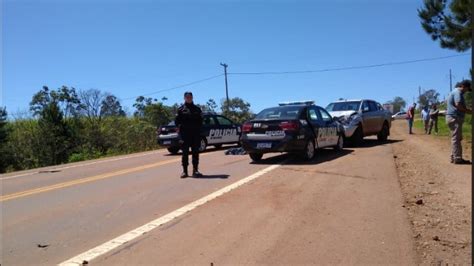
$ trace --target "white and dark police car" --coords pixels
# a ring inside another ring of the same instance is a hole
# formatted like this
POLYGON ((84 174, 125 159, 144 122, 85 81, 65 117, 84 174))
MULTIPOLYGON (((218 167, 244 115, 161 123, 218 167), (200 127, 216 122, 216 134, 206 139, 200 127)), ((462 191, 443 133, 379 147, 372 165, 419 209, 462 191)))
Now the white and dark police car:
MULTIPOLYGON (((212 145, 219 149, 224 144, 239 144, 241 135, 241 127, 224 116, 211 113, 203 113, 203 124, 201 130, 200 152, 205 151, 208 145, 212 145)), ((165 126, 161 126, 158 130, 158 144, 161 146, 166 147, 171 154, 177 154, 181 147, 181 141, 178 128, 173 121, 165 126)))
POLYGON ((311 160, 315 155, 315 149, 329 147, 333 147, 338 150, 343 149, 343 129, 340 123, 334 120, 328 112, 323 108, 315 105, 313 101, 304 101, 302 102, 296 102, 280 103, 278 107, 267 108, 260 112, 254 119, 247 122, 242 125, 242 146, 249 155, 253 161, 259 161, 262 157, 264 153, 277 152, 299 153, 305 160, 311 160))

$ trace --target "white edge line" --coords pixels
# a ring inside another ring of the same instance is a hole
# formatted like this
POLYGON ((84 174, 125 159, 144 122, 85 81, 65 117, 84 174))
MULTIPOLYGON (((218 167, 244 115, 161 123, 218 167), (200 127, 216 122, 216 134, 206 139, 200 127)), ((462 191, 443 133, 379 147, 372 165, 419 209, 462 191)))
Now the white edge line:
POLYGON ((62 266, 83 265, 84 261, 90 262, 92 260, 142 235, 149 232, 154 229, 206 203, 222 195, 259 177, 277 168, 282 165, 278 164, 276 165, 272 165, 259 171, 236 182, 218 190, 212 193, 173 211, 154 220, 102 244, 74 257, 67 260, 58 265, 62 266))
POLYGON ((161 148, 159 150, 151 152, 141 154, 129 155, 125 155, 124 157, 105 159, 97 161, 86 163, 55 168, 54 167, 42 170, 31 172, 0 178, 0 180, 5 180, 31 175, 38 174, 42 171, 58 171, 67 169, 72 168, 85 166, 97 164, 101 163, 117 161, 125 159, 127 159, 144 156, 163 153, 162 152, 161 148))

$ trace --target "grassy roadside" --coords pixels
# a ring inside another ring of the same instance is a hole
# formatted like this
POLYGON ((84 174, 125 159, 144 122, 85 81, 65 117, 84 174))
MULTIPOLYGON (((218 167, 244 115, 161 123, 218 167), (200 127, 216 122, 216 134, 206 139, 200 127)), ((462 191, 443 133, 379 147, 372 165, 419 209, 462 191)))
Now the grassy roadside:
MULTIPOLYGON (((462 130, 464 139, 468 144, 472 143, 472 124, 471 126, 472 115, 466 115, 462 130)), ((434 135, 432 131, 432 136, 437 137, 445 137, 450 135, 450 132, 448 127, 444 116, 440 116, 438 120, 438 135, 434 135)), ((414 127, 419 129, 424 130, 424 126, 422 121, 420 117, 415 117, 414 127)))

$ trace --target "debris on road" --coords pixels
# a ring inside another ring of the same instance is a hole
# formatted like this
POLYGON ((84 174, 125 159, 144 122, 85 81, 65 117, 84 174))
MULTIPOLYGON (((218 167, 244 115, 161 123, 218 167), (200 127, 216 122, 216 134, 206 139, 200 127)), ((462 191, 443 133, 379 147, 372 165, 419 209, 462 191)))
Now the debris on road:
POLYGON ((416 202, 417 205, 422 205, 423 204, 423 200, 422 199, 418 199, 416 202))
POLYGON ((37 244, 37 247, 40 248, 46 248, 50 245, 48 244, 37 244))
POLYGON ((225 155, 245 155, 247 154, 245 150, 243 148, 239 147, 240 148, 231 148, 226 151, 225 150, 225 155))
POLYGON ((54 169, 50 169, 48 170, 42 170, 38 171, 39 174, 44 173, 54 173, 61 172, 61 170, 54 169))

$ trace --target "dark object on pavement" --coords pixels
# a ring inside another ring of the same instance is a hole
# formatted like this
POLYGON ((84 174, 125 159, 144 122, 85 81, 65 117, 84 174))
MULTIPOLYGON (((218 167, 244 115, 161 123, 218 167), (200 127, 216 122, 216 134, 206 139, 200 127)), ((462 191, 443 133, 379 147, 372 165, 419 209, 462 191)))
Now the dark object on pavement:
POLYGON ((417 205, 422 205, 423 204, 423 200, 422 199, 418 199, 416 202, 417 205))
POLYGON ((43 244, 45 245, 41 244, 37 244, 37 247, 40 248, 45 248, 49 246, 49 244, 43 244))
POLYGON ((438 236, 434 236, 433 239, 433 240, 437 241, 441 241, 440 240, 438 236))
POLYGON ((225 155, 243 155, 247 154, 245 150, 241 147, 237 147, 239 148, 231 148, 226 151, 225 150, 225 155))

